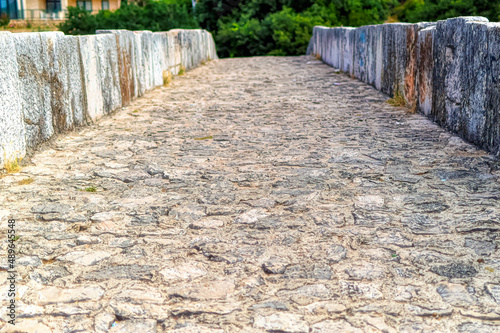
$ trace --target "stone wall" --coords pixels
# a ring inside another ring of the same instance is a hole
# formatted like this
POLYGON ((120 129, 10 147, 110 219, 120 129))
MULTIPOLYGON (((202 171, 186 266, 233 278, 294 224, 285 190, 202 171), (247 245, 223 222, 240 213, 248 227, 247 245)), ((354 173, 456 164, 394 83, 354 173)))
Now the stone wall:
POLYGON ((482 17, 459 17, 432 23, 421 23, 415 24, 397 23, 348 28, 315 27, 307 52, 320 57, 323 61, 393 97, 397 95, 404 98, 408 106, 422 113, 440 125, 482 148, 500 156, 500 23, 489 23, 487 19, 482 17))
POLYGON ((115 110, 130 103, 134 99, 163 84, 163 78, 167 71, 176 76, 182 67, 189 69, 197 66, 202 62, 217 58, 215 46, 211 34, 203 30, 176 30, 154 33, 149 31, 103 30, 94 35, 82 36, 67 36, 60 32, 25 33, 15 34, 0 31, 0 167, 4 166, 6 162, 23 157, 30 151, 56 134, 70 130, 75 127, 92 123, 115 110))

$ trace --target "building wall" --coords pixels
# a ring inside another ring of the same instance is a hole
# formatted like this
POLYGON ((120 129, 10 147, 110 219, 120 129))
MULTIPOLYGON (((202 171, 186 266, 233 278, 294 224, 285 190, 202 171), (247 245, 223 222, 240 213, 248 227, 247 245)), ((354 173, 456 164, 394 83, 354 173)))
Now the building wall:
MULTIPOLYGON (((102 9, 102 1, 100 0, 92 0, 92 12, 96 12, 102 9)), ((109 0, 109 9, 111 10, 115 10, 119 8, 121 3, 121 0, 109 0)), ((77 0, 67 0, 67 6, 77 7, 77 0)), ((65 8, 67 7, 62 7, 65 8)))

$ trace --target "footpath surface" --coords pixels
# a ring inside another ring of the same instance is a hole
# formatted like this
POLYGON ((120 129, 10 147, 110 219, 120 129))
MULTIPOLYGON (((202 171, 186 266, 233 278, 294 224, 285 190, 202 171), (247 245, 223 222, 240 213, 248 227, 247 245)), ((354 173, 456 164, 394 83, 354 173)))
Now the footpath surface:
MULTIPOLYGON (((16 329, 20 332, 450 332, 500 332, 500 174, 498 160, 442 130, 427 119, 384 103, 387 97, 366 84, 356 81, 309 57, 258 57, 214 61, 174 79, 170 86, 156 90, 94 126, 61 137, 48 148, 38 151, 20 173, 0 178, 2 236, 7 234, 7 217, 16 218, 17 272, 16 329)), ((2 332, 14 331, 12 325, 5 325, 7 298, 7 237, 3 237, 1 266, 2 332)))

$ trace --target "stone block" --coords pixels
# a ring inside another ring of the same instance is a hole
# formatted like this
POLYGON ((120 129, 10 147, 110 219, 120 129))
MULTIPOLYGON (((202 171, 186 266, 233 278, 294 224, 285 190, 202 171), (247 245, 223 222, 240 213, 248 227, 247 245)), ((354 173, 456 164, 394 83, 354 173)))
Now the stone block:
POLYGON ((144 59, 142 49, 142 39, 141 34, 134 32, 134 58, 135 60, 134 69, 136 80, 136 84, 134 90, 134 95, 139 97, 144 95, 146 88, 146 77, 144 59))
POLYGON ((154 87, 154 81, 153 58, 152 54, 153 50, 153 33, 150 31, 137 31, 135 32, 140 42, 139 47, 140 58, 140 62, 139 66, 144 81, 141 87, 142 94, 146 91, 152 90, 154 87))
POLYGON ((434 61, 432 109, 431 115, 432 119, 442 126, 456 133, 462 132, 462 106, 466 98, 467 84, 464 73, 467 65, 465 56, 467 45, 467 22, 487 22, 487 19, 478 17, 460 17, 438 22, 433 45, 434 61))
POLYGON ((177 75, 180 69, 182 64, 181 53, 181 46, 179 34, 179 30, 171 30, 167 32, 169 39, 169 67, 173 75, 177 75))
POLYGON ((163 60, 164 56, 163 51, 163 39, 161 34, 154 33, 151 35, 152 47, 152 51, 151 55, 152 59, 152 73, 153 87, 162 86, 163 84, 163 60))
POLYGON ((369 79, 370 84, 374 86, 378 90, 380 90, 382 85, 383 47, 382 45, 383 41, 383 29, 381 25, 377 25, 370 28, 372 36, 370 43, 372 51, 373 56, 367 60, 370 64, 369 79))
POLYGON ((355 28, 343 28, 344 33, 342 39, 343 37, 342 48, 343 52, 342 59, 342 69, 347 75, 348 73, 352 78, 354 74, 354 68, 353 64, 354 60, 354 52, 355 28))
POLYGON ((103 107, 105 114, 108 114, 122 106, 120 75, 118 56, 118 49, 115 35, 111 34, 100 34, 96 36, 96 40, 99 62, 100 75, 101 83, 103 107))
POLYGON ((160 42, 160 46, 158 52, 159 52, 160 60, 161 71, 168 71, 169 67, 169 41, 168 36, 166 32, 158 32, 154 33, 154 35, 159 37, 155 37, 155 38, 159 38, 160 42))
POLYGON ((327 51, 322 54, 322 58, 323 62, 333 67, 335 67, 333 59, 337 50, 336 46, 335 39, 336 28, 330 28, 326 30, 325 35, 325 45, 324 50, 327 51))
MULTIPOLYGON (((25 34, 13 34, 11 39, 15 44, 15 48, 17 56, 17 63, 15 67, 17 68, 19 77, 16 86, 21 109, 23 113, 26 131, 26 143, 27 147, 34 147, 53 136, 54 130, 52 120, 51 91, 50 74, 49 70, 50 64, 48 45, 43 43, 39 33, 27 33, 25 34)), ((7 85, 2 84, 2 87, 7 87, 7 85)))
POLYGON ((368 78, 367 70, 367 55, 369 51, 368 38, 368 26, 357 28, 355 32, 354 55, 354 61, 353 65, 354 69, 354 77, 364 82, 367 82, 367 76, 368 78))
POLYGON ((432 80, 434 64, 433 51, 433 44, 434 34, 436 30, 435 25, 421 30, 418 33, 417 45, 416 49, 417 55, 417 88, 418 102, 417 106, 420 112, 427 116, 430 115, 432 107, 432 94, 433 80, 432 80))
POLYGON ((79 39, 75 36, 64 36, 65 46, 65 56, 62 58, 66 60, 60 62, 67 68, 66 74, 68 79, 66 88, 67 87, 69 103, 69 107, 73 116, 73 125, 78 126, 84 125, 87 123, 86 118, 86 107, 85 103, 86 95, 85 88, 83 82, 83 75, 81 63, 81 56, 79 46, 79 39))
POLYGON ((97 35, 90 35, 86 36, 77 36, 79 43, 81 56, 83 77, 83 83, 85 90, 85 101, 87 108, 87 114, 90 121, 94 122, 101 118, 104 114, 102 89, 101 87, 102 83, 101 79, 100 62, 98 54, 97 41, 97 35))
MULTIPOLYGON (((483 112, 485 119, 484 131, 481 139, 482 147, 493 153, 497 156, 500 156, 500 83, 498 79, 500 76, 500 23, 487 23, 488 48, 488 52, 485 72, 487 73, 485 87, 485 108, 483 112)), ((479 105, 475 112, 481 113, 480 104, 474 101, 473 105, 479 105)))
POLYGON ((19 91, 19 71, 16 54, 16 44, 11 33, 5 32, 0 32, 0 85, 2 88, 0 91, 0 165, 4 165, 5 162, 16 158, 24 157, 26 150, 26 133, 23 119, 21 99, 19 91))
POLYGON ((132 31, 124 30, 97 30, 95 34, 110 33, 115 35, 117 43, 118 62, 121 94, 123 106, 128 105, 132 99, 138 97, 137 82, 137 74, 135 71, 136 67, 135 50, 136 49, 134 33, 132 31))
POLYGON ((71 36, 66 36, 60 32, 44 32, 40 34, 43 49, 48 50, 49 64, 50 103, 51 105, 52 121, 56 134, 73 129, 74 126, 83 125, 85 122, 84 90, 82 80, 81 62, 78 41, 77 37, 71 36))

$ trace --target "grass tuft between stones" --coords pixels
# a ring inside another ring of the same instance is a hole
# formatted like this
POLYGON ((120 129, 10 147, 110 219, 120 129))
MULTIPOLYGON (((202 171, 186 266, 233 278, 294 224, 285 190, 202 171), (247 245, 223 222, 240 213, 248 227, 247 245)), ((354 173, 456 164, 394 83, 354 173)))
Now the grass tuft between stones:
POLYGON ((6 172, 10 174, 19 172, 21 169, 21 164, 22 158, 15 158, 8 160, 7 158, 4 166, 6 171, 6 172))
POLYGON ((30 184, 34 182, 34 179, 32 178, 25 178, 27 179, 20 180, 18 183, 18 185, 26 185, 30 184))
POLYGON ((97 192, 97 190, 95 186, 90 186, 80 191, 93 192, 97 192))
POLYGON ((184 65, 181 65, 179 70, 178 75, 180 76, 185 74, 186 70, 184 65))
POLYGON ((404 96, 398 92, 397 91, 394 95, 394 97, 387 100, 386 102, 391 105, 397 107, 403 107, 407 105, 404 96))
POLYGON ((163 72, 163 84, 164 86, 168 86, 171 83, 172 79, 172 75, 170 71, 166 70, 164 71, 163 72))
POLYGON ((195 138, 193 139, 195 140, 204 140, 213 139, 213 136, 205 136, 207 137, 195 138))

